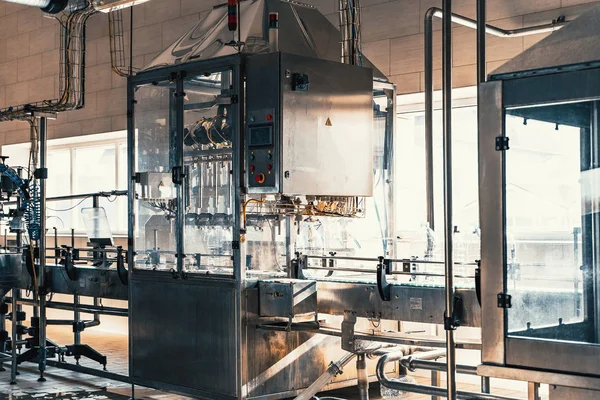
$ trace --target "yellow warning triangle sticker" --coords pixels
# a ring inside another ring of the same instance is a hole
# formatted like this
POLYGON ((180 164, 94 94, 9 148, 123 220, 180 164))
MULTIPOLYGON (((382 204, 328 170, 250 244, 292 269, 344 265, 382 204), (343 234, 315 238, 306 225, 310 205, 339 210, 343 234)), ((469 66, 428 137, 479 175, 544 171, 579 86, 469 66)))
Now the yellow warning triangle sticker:
POLYGON ((332 124, 330 118, 327 118, 325 125, 328 126, 332 126, 332 124))

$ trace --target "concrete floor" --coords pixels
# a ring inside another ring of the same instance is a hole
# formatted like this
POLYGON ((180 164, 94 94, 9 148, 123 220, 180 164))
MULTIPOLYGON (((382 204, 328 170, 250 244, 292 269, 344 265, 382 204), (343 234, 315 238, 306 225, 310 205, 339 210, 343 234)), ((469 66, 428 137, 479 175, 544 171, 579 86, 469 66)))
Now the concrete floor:
MULTIPOLYGON (((127 384, 111 380, 73 372, 56 368, 48 367, 46 375, 47 381, 42 383, 37 382, 38 374, 36 364, 26 364, 19 368, 20 374, 16 385, 10 385, 10 375, 9 368, 4 372, 0 372, 0 399, 29 400, 63 399, 74 400, 129 399, 131 395, 131 388, 127 384)), ((124 375, 128 375, 127 348, 128 344, 126 335, 90 330, 83 333, 82 340, 107 356, 109 363, 107 367, 108 371, 124 375)), ((134 396, 138 399, 183 400, 189 398, 148 389, 136 387, 134 396)), ((72 343, 72 334, 68 328, 62 328, 50 327, 48 334, 49 338, 62 345, 72 343)), ((358 398, 357 389, 355 387, 319 394, 319 397, 331 396, 349 400, 358 398)), ((526 393, 510 387, 494 390, 494 393, 517 398, 526 399, 526 393)), ((401 400, 430 400, 429 396, 412 394, 404 396, 401 400)), ((379 385, 373 384, 370 391, 372 400, 380 400, 379 385)), ((472 391, 479 391, 477 385, 460 385, 460 389, 472 391)), ((82 360, 81 364, 88 367, 99 368, 98 364, 87 360, 82 360)), ((429 384, 428 379, 418 378, 419 383, 429 384)), ((67 363, 75 362, 71 359, 66 358, 67 363)))

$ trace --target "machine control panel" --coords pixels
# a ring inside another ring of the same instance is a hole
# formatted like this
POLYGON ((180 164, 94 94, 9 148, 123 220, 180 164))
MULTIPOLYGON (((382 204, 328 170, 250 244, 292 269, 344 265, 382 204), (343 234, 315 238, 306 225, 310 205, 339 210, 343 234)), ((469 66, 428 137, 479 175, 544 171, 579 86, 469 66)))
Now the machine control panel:
POLYGON ((278 160, 275 143, 276 122, 274 109, 265 109, 261 110, 247 110, 246 150, 246 160, 247 186, 260 192, 269 193, 277 190, 278 160))

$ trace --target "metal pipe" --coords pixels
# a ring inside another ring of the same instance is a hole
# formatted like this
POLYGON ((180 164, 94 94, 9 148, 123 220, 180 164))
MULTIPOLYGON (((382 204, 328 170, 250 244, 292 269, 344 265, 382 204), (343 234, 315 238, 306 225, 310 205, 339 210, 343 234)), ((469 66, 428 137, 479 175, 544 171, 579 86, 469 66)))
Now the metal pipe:
POLYGON ((425 53, 424 57, 425 69, 425 127, 426 187, 427 221, 431 229, 435 231, 435 225, 434 174, 433 168, 434 164, 433 157, 433 97, 434 92, 433 77, 433 18, 435 9, 430 8, 425 15, 424 26, 425 53))
MULTIPOLYGON (((494 36, 507 38, 514 37, 520 37, 543 33, 553 32, 565 26, 570 21, 565 21, 563 22, 555 22, 517 29, 507 30, 489 24, 485 24, 486 32, 494 36)), ((451 21, 457 24, 473 29, 477 29, 478 25, 478 21, 458 14, 452 13, 451 16, 451 21)), ((444 18, 443 9, 436 7, 432 7, 427 12, 427 14, 431 14, 431 17, 444 18)))
MULTIPOLYGON (((92 193, 79 194, 49 197, 45 200, 48 202, 53 202, 67 200, 72 200, 92 198, 95 196, 104 197, 112 197, 127 196, 128 192, 125 190, 113 190, 111 191, 104 191, 92 193)), ((17 204, 19 201, 11 201, 7 202, 2 203, 8 205, 17 204)))
POLYGON ((46 263, 46 190, 47 166, 47 120, 45 116, 38 119, 39 125, 40 159, 40 169, 41 173, 39 177, 40 209, 40 215, 39 264, 38 286, 39 302, 39 347, 38 351, 39 361, 40 382, 46 381, 43 374, 46 368, 46 298, 45 285, 46 263))
MULTIPOLYGON (((410 359, 407 361, 401 361, 405 367, 411 371, 422 370, 426 370, 442 372, 446 372, 448 366, 444 363, 427 360, 414 359, 410 359)), ((477 366, 460 365, 456 365, 456 372, 462 374, 477 375, 477 366)))
MULTIPOLYGON (((424 25, 424 38, 425 44, 424 48, 425 84, 425 139, 426 161, 427 220, 431 229, 435 231, 434 187, 433 142, 433 96, 434 92, 433 77, 433 17, 443 18, 443 10, 437 7, 432 7, 425 12, 424 25)), ((485 33, 504 38, 527 36, 542 33, 552 32, 561 28, 569 22, 558 22, 511 30, 507 30, 485 23, 485 18, 480 18, 485 15, 485 0, 480 0, 477 5, 478 17, 477 21, 452 12, 452 22, 473 29, 480 29, 477 36, 478 44, 478 82, 484 82, 486 73, 485 58, 485 33)))
POLYGON ((46 320, 46 325, 73 325, 74 320, 46 320))
POLYGON ((401 362, 405 367, 410 369, 410 362, 414 360, 434 360, 445 357, 446 353, 445 349, 434 349, 423 352, 415 352, 402 358, 401 362))
MULTIPOLYGON (((104 306, 100 307, 96 307, 92 305, 82 305, 76 306, 73 304, 61 302, 48 302, 46 305, 47 308, 54 309, 69 311, 78 311, 81 313, 92 314, 97 313, 102 315, 106 315, 128 317, 128 309, 123 308, 109 307, 104 306)), ((33 306, 37 304, 35 301, 28 299, 18 299, 18 304, 33 306)))
MULTIPOLYGON (((396 378, 388 378, 385 369, 386 365, 391 362, 400 361, 405 355, 401 352, 385 354, 378 361, 376 369, 377 380, 384 386, 388 388, 412 393, 442 397, 448 397, 448 391, 443 388, 425 385, 404 382, 396 378)), ((479 400, 516 400, 518 399, 503 396, 463 391, 457 391, 456 395, 458 399, 479 400)))
MULTIPOLYGON (((432 348, 445 346, 445 341, 436 336, 425 336, 395 332, 386 332, 378 333, 355 330, 354 336, 354 340, 358 340, 399 345, 426 347, 432 348)), ((278 325, 268 325, 270 324, 257 325, 257 330, 272 331, 278 331, 309 332, 312 334, 321 334, 336 337, 342 337, 341 329, 322 323, 319 329, 309 328, 303 325, 293 324, 289 327, 278 325)), ((460 341, 456 343, 457 348, 469 350, 481 350, 481 343, 472 341, 460 341)))
POLYGON ((359 391, 359 400, 369 400, 369 380, 366 363, 366 357, 364 353, 357 355, 356 365, 357 371, 357 384, 359 391))
POLYGON ((452 0, 443 0, 442 50, 443 119, 443 141, 444 153, 443 162, 444 202, 445 263, 445 275, 446 303, 445 321, 444 326, 446 331, 447 391, 447 397, 451 400, 456 400, 456 365, 454 337, 455 326, 453 321, 454 309, 454 277, 453 220, 452 209, 453 205, 452 184, 452 57, 452 0))
POLYGON ((338 11, 340 33, 341 35, 341 48, 340 63, 349 63, 349 36, 347 16, 348 16, 347 11, 348 5, 347 0, 339 0, 338 5, 339 10, 338 11))
MULTIPOLYGON (((351 257, 339 256, 310 255, 307 255, 306 258, 311 259, 328 259, 343 260, 364 261, 368 261, 379 262, 378 258, 351 257)), ((422 260, 406 259, 388 259, 388 261, 396 263, 402 263, 425 264, 433 264, 444 265, 446 262, 442 261, 422 260)), ((455 265, 462 266, 478 266, 478 263, 469 263, 455 262, 455 265)))
POLYGON ((478 106, 480 103, 480 84, 486 81, 486 40, 486 0, 477 0, 477 27, 476 25, 477 33, 477 78, 478 106))
MULTIPOLYGON (((440 371, 431 371, 431 386, 438 387, 441 385, 440 371)), ((439 397, 434 395, 432 397, 431 395, 431 400, 439 400, 439 397)))
POLYGON ((11 377, 10 384, 16 384, 17 368, 17 319, 18 309, 17 300, 19 297, 17 291, 21 291, 18 289, 12 288, 13 294, 11 302, 12 304, 11 310, 12 314, 11 323, 11 352, 12 356, 11 367, 11 377))
MULTIPOLYGON (((93 314, 93 319, 94 320, 85 322, 85 327, 88 328, 98 326, 101 324, 100 318, 98 313, 97 312, 93 314)), ((100 302, 98 298, 94 296, 93 300, 93 304, 95 308, 96 307, 100 308, 100 302)))
MULTIPOLYGON (((350 268, 338 267, 333 268, 321 267, 314 267, 311 266, 303 268, 306 270, 321 270, 331 272, 346 272, 369 273, 376 273, 377 271, 373 269, 350 268)), ((417 276, 440 277, 444 277, 444 274, 422 273, 414 272, 392 271, 391 275, 404 275, 417 276)), ((456 275, 456 277, 463 278, 475 278, 475 275, 456 275)))
POLYGON ((481 376, 481 391, 484 393, 491 393, 490 377, 481 376))
POLYGON ((343 367, 349 363, 356 354, 350 353, 346 353, 346 355, 336 363, 332 362, 324 373, 312 384, 293 400, 308 400, 312 399, 314 395, 321 391, 334 377, 342 373, 343 367))

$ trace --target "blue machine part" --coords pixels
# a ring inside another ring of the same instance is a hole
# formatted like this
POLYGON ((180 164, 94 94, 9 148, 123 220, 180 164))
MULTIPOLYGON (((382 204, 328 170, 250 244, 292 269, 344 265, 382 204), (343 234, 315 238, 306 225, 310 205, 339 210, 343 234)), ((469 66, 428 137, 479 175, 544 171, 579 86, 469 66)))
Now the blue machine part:
POLYGON ((20 211, 23 211, 27 227, 30 240, 39 240, 41 231, 41 207, 39 195, 39 186, 34 182, 27 180, 21 178, 14 169, 11 168, 4 163, 0 163, 0 173, 8 177, 18 188, 18 192, 21 198, 21 207, 20 211))

